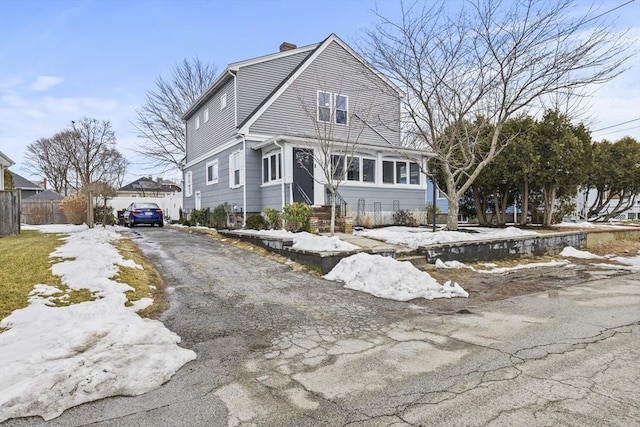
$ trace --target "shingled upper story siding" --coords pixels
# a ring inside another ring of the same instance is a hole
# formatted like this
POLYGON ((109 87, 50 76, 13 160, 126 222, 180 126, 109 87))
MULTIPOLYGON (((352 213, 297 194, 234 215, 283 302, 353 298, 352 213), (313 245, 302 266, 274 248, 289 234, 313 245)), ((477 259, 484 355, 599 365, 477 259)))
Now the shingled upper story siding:
POLYGON ((242 67, 237 71, 238 87, 238 122, 242 123, 279 84, 312 52, 308 50, 306 51, 242 67))
POLYGON ((231 78, 194 114, 190 116, 186 123, 187 129, 187 138, 186 161, 190 162, 218 147, 230 141, 236 133, 235 122, 235 94, 233 78, 231 78), (221 100, 226 94, 226 107, 221 108, 221 100), (205 122, 205 110, 209 110, 209 120, 205 122), (196 130, 196 120, 199 120, 199 128, 196 130))
POLYGON ((350 117, 355 113, 368 124, 364 124, 355 117, 349 125, 334 125, 333 137, 337 139, 348 139, 353 141, 362 128, 363 131, 359 138, 359 142, 378 143, 387 147, 389 143, 399 144, 400 108, 396 93, 391 95, 392 89, 335 41, 333 41, 325 49, 250 127, 250 133, 271 135, 284 134, 316 136, 314 123, 317 112, 317 92, 321 91, 348 96, 348 113, 350 117))

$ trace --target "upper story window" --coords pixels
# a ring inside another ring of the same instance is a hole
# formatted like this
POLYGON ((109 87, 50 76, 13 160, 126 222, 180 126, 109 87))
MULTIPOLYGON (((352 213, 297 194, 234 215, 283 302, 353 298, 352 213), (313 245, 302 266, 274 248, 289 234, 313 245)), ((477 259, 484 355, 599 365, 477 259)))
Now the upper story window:
POLYGON ((220 103, 220 108, 221 110, 225 108, 226 108, 227 104, 227 94, 225 93, 221 96, 220 103))
POLYGON ((206 163, 206 183, 207 185, 214 184, 218 182, 218 159, 206 163))
POLYGON ((209 109, 207 109, 209 108, 205 109, 204 114, 204 123, 207 123, 209 120, 209 109))
POLYGON ((279 152, 264 156, 262 160, 263 183, 267 183, 275 181, 280 180, 282 176, 281 154, 279 152))
POLYGON ((344 95, 335 94, 328 92, 318 91, 318 96, 317 101, 318 105, 317 120, 320 122, 333 122, 337 124, 348 124, 348 97, 344 95))
POLYGON ((200 118, 198 115, 195 119, 195 129, 199 129, 200 127, 200 118))

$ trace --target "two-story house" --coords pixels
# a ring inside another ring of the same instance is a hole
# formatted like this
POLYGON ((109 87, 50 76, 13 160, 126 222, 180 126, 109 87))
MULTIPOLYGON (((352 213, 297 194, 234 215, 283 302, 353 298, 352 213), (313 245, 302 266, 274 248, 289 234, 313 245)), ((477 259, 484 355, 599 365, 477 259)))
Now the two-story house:
POLYGON ((326 177, 321 159, 330 157, 337 172, 347 165, 338 191, 352 213, 358 207, 370 210, 425 209, 426 176, 420 172, 426 160, 423 153, 402 148, 400 144, 401 90, 370 65, 342 40, 333 34, 322 42, 302 47, 284 42, 277 53, 230 64, 206 92, 183 115, 186 125, 186 162, 184 166, 184 209, 213 208, 225 202, 244 214, 261 212, 268 207, 279 210, 293 202, 304 202, 316 206, 327 205, 326 177))

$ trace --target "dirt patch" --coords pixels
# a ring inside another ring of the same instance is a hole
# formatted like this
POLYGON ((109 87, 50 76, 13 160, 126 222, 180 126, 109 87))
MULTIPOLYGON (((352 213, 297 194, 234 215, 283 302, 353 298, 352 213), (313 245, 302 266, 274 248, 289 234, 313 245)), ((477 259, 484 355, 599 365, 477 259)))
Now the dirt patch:
POLYGON ((612 254, 620 256, 634 256, 640 252, 640 240, 616 240, 612 241, 602 242, 588 248, 589 252, 602 256, 612 254))

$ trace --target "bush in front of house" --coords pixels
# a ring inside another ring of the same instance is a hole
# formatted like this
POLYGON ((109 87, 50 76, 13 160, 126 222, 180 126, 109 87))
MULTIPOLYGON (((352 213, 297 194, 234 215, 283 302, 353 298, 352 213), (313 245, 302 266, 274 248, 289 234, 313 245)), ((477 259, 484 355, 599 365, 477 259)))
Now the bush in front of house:
POLYGON ((282 218, 279 211, 275 209, 271 208, 266 208, 264 211, 267 220, 268 226, 272 229, 276 230, 282 228, 282 218))
POLYGON ((304 203, 296 202, 284 207, 282 217, 285 222, 285 226, 288 231, 297 232, 309 230, 309 222, 312 211, 312 207, 304 203))
POLYGON ((418 225, 416 220, 410 210, 399 210, 393 214, 393 218, 395 226, 396 225, 409 226, 414 227, 418 225))
POLYGON ((210 215, 209 222, 209 226, 214 228, 219 229, 227 228, 227 213, 229 209, 228 204, 224 203, 214 208, 210 215))
POLYGON ((87 205, 87 201, 85 196, 78 194, 65 197, 61 202, 61 206, 63 210, 65 216, 68 222, 75 225, 80 225, 84 223, 86 219, 87 205))
POLYGON ((106 219, 106 223, 103 219, 105 212, 104 206, 95 206, 94 209, 94 220, 96 223, 108 225, 114 225, 117 223, 117 219, 114 214, 112 206, 107 206, 106 219))
POLYGON ((246 222, 246 228, 248 229, 257 230, 261 230, 266 228, 266 221, 264 218, 261 214, 252 214, 247 217, 246 222))
POLYGON ((201 226, 205 225, 206 215, 206 210, 204 209, 192 209, 190 215, 190 222, 196 225, 200 225, 201 226))

